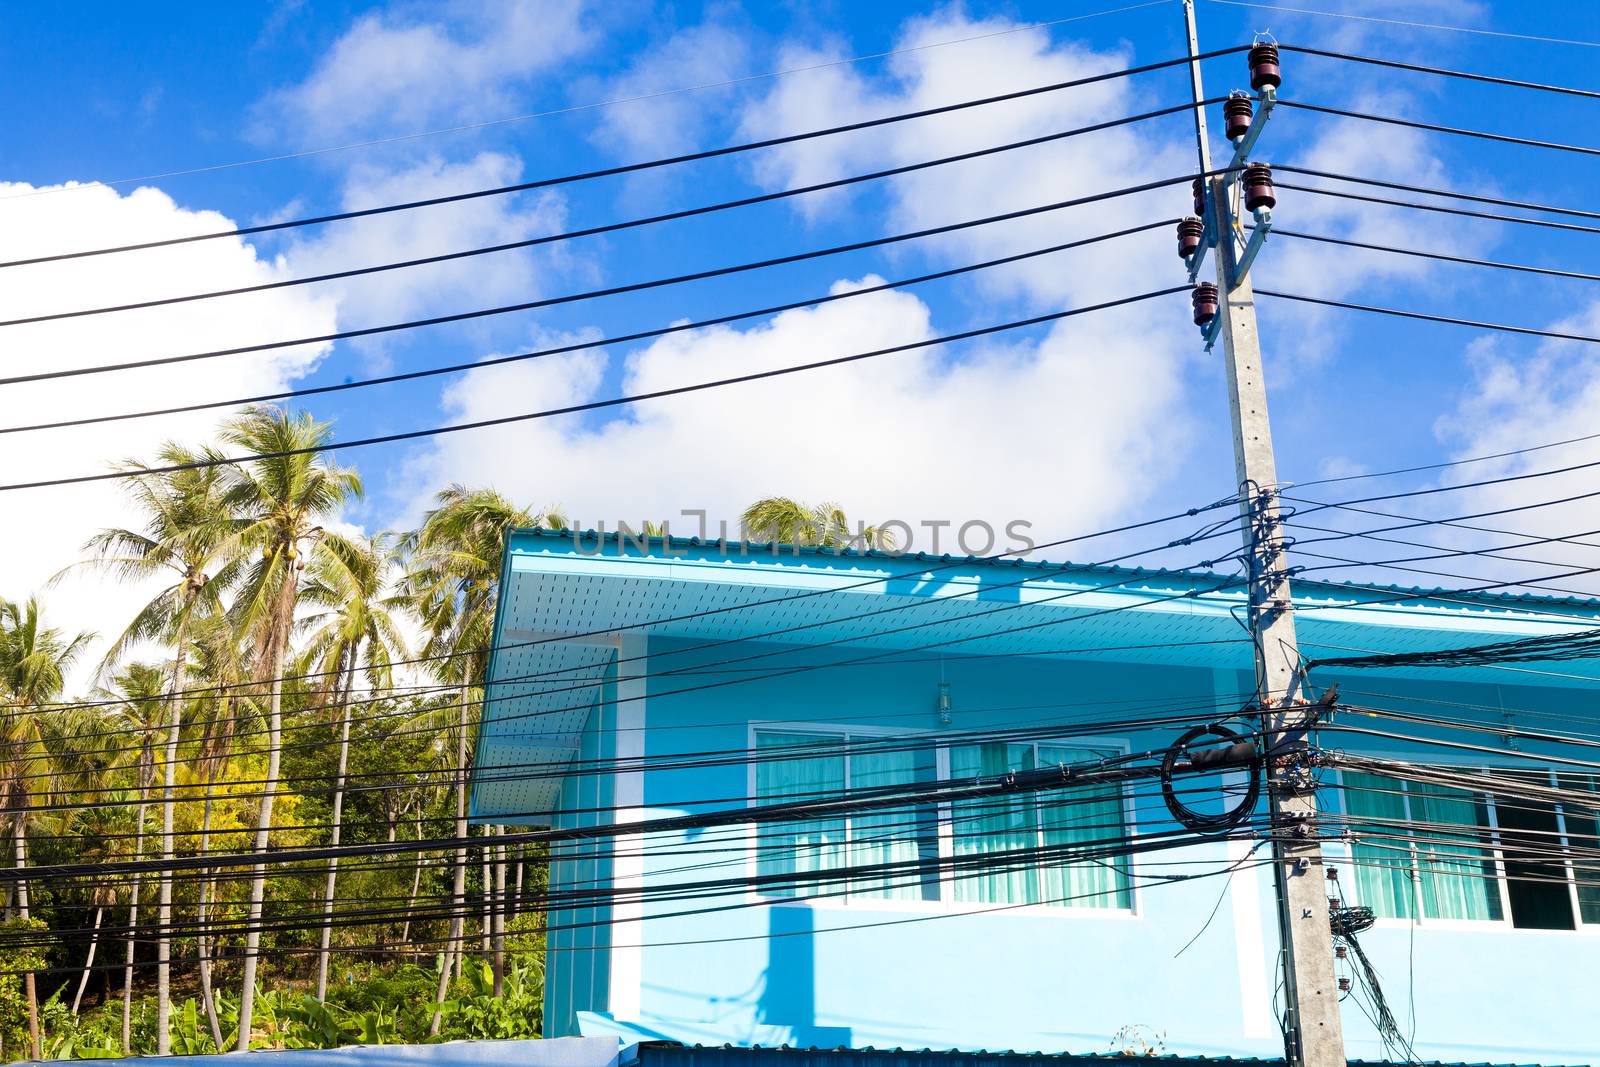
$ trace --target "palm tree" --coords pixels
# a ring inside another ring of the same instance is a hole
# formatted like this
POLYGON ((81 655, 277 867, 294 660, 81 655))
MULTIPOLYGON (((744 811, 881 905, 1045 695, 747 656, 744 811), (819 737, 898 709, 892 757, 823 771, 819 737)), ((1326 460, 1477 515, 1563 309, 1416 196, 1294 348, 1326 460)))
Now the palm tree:
MULTIPOLYGON (((38 706, 58 697, 64 688, 66 674, 94 636, 87 632, 68 639, 61 631, 44 625, 39 600, 32 596, 22 605, 0 599, 0 696, 7 706, 0 727, 0 749, 6 756, 0 763, 0 807, 13 811, 12 830, 15 865, 19 873, 16 886, 17 913, 24 920, 31 918, 28 882, 20 875, 27 865, 26 839, 33 791, 53 770, 38 706)), ((28 1002, 31 1054, 36 1059, 43 1058, 35 977, 31 972, 24 975, 25 994, 28 1002)))
POLYGON ((871 548, 890 550, 895 547, 894 535, 878 527, 862 527, 852 535, 847 515, 837 503, 827 502, 812 506, 787 497, 767 497, 752 503, 740 515, 746 538, 777 544, 843 549, 858 544, 871 548))
MULTIPOLYGON (((141 475, 123 482, 141 516, 143 530, 104 529, 84 546, 95 555, 86 564, 108 570, 123 580, 143 582, 164 575, 172 580, 145 605, 107 653, 105 664, 113 663, 135 645, 148 640, 170 641, 173 649, 172 687, 167 702, 167 736, 163 763, 162 856, 169 862, 174 856, 174 822, 176 782, 186 668, 190 654, 190 635, 198 618, 218 612, 221 594, 235 579, 239 569, 235 533, 239 524, 228 516, 221 497, 222 469, 212 466, 141 475)), ((157 1017, 158 1055, 170 1055, 170 988, 172 872, 164 867, 160 877, 158 908, 157 1017)), ((220 458, 210 449, 197 454, 169 441, 157 454, 158 467, 180 466, 220 458)), ((146 465, 129 462, 119 468, 127 473, 148 470, 146 465)))
MULTIPOLYGON (((357 670, 364 667, 369 687, 374 690, 388 686, 394 660, 406 656, 406 644, 395 616, 409 604, 390 588, 401 559, 391 535, 380 535, 372 540, 352 539, 353 557, 336 563, 319 556, 301 596, 301 602, 326 609, 301 619, 299 626, 309 634, 304 651, 308 675, 317 674, 327 681, 323 692, 332 697, 331 706, 339 710, 340 740, 331 816, 330 847, 340 844, 345 784, 350 749, 351 703, 357 670)), ((325 999, 338 864, 337 856, 329 858, 318 961, 317 1000, 325 999)))
MULTIPOLYGON (((113 688, 96 691, 97 698, 115 701, 108 723, 115 734, 123 733, 140 738, 138 746, 113 746, 122 759, 113 761, 113 765, 132 755, 136 798, 133 860, 136 864, 143 859, 147 804, 154 777, 156 743, 162 715, 163 695, 166 680, 161 669, 150 664, 134 663, 113 680, 113 688)), ((131 1051, 133 983, 136 948, 135 932, 139 924, 142 882, 135 874, 130 891, 128 930, 124 969, 122 1033, 123 1051, 131 1051)), ((164 937, 164 929, 157 934, 164 937)))
MULTIPOLYGON (((494 489, 451 485, 440 491, 419 529, 408 537, 406 546, 413 560, 406 582, 427 635, 423 655, 440 657, 435 663, 435 674, 458 689, 456 823, 456 838, 463 842, 467 836, 467 787, 471 694, 474 687, 481 688, 486 667, 503 554, 508 533, 518 527, 567 528, 569 521, 557 508, 536 512, 515 504, 494 489)), ((462 844, 456 848, 451 925, 436 1000, 444 1001, 453 956, 458 961, 464 952, 466 849, 462 844)), ((429 1033, 437 1033, 441 1015, 435 1011, 429 1033)))
POLYGON ((320 566, 345 566, 357 555, 349 541, 323 525, 347 502, 361 494, 361 482, 355 471, 331 465, 316 448, 331 441, 331 428, 306 414, 293 414, 273 407, 253 407, 226 423, 220 435, 225 443, 253 455, 241 464, 225 468, 224 503, 240 523, 236 537, 251 557, 231 610, 238 632, 249 636, 267 701, 267 768, 258 811, 254 849, 259 858, 252 870, 243 961, 237 1052, 249 1049, 266 874, 265 854, 270 844, 273 805, 281 761, 283 675, 301 581, 308 557, 320 566))

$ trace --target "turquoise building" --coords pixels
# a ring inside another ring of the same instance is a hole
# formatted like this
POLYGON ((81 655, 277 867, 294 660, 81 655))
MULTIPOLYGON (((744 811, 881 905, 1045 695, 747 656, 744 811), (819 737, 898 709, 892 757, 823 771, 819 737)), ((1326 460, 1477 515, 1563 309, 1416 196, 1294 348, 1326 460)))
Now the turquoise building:
MULTIPOLYGON (((1180 826, 1150 779, 788 822, 660 829, 655 821, 822 796, 1125 759, 1166 748, 1192 723, 1239 718, 1255 688, 1242 589, 1219 574, 786 548, 526 530, 509 539, 471 803, 476 821, 569 831, 551 846, 546 1034, 725 1045, 1282 1058, 1278 935, 1270 851, 1258 836, 1206 837, 1180 826), (972 861, 1034 847, 1039 861, 987 867, 972 861)), ((1359 941, 1400 1031, 1423 1060, 1579 1065, 1600 1060, 1600 867, 1594 862, 1596 755, 1543 735, 1594 736, 1600 668, 1583 661, 1312 670, 1316 687, 1341 684, 1340 708, 1316 745, 1367 762, 1319 768, 1333 898, 1373 914, 1359 941), (1407 760, 1548 792, 1529 802, 1384 774, 1384 760, 1407 760), (1512 839, 1548 847, 1505 851, 1512 839)), ((1580 632, 1600 621, 1592 601, 1296 582, 1301 654, 1312 659, 1425 651, 1580 632)), ((1354 958, 1342 1018, 1351 1060, 1392 1060, 1354 958)), ((1239 794, 1242 773, 1219 774, 1213 799, 1239 794)))

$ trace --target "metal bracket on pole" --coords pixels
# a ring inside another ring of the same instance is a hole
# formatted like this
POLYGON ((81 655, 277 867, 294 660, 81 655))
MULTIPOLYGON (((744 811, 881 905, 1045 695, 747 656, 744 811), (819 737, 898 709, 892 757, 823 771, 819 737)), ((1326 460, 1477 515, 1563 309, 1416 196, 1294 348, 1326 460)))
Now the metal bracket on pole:
POLYGON ((1257 209, 1253 214, 1255 224, 1248 241, 1238 259, 1236 270, 1239 275, 1244 276, 1248 274, 1253 261, 1271 230, 1272 222, 1271 210, 1263 207, 1257 209))
POLYGON ((1219 335, 1222 321, 1220 313, 1212 319, 1210 323, 1201 328, 1205 351, 1210 353, 1219 335))
POLYGON ((1249 130, 1235 144, 1235 150, 1222 179, 1225 195, 1233 183, 1237 181, 1277 102, 1276 88, 1268 86, 1259 91, 1258 106, 1253 116, 1249 130))

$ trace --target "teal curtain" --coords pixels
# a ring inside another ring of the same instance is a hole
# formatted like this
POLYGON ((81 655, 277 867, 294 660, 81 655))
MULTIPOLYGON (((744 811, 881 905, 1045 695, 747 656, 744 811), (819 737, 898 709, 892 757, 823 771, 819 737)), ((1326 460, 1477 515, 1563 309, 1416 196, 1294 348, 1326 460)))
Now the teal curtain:
MULTIPOLYGON (((1586 853, 1593 856, 1593 850, 1600 845, 1600 823, 1591 806, 1564 805, 1564 812, 1568 846, 1578 855, 1586 853)), ((1600 864, 1593 860, 1575 860, 1573 864, 1580 918, 1583 923, 1600 923, 1600 864)), ((1564 789, 1590 793, 1592 801, 1600 801, 1600 780, 1593 776, 1564 775, 1559 779, 1564 789)))
MULTIPOLYGON (((788 799, 808 799, 841 792, 846 788, 846 768, 842 739, 836 735, 758 732, 756 739, 756 795, 758 802, 778 802, 788 799), (840 752, 781 759, 781 750, 801 745, 824 746, 838 745, 840 752)), ((846 821, 841 817, 759 825, 757 875, 799 874, 837 868, 844 864, 847 836, 846 821)), ((760 892, 770 896, 804 896, 813 891, 806 883, 795 885, 767 885, 760 892)))
POLYGON ((1484 839, 1474 831, 1489 825, 1481 802, 1471 792, 1432 784, 1408 782, 1408 792, 1418 840, 1418 869, 1424 916, 1429 918, 1497 920, 1502 917, 1499 883, 1491 853, 1473 843, 1484 839))
MULTIPOLYGON (((855 815, 849 820, 850 865, 896 863, 912 864, 919 858, 918 829, 922 820, 916 810, 901 808, 855 815)), ((914 783, 918 776, 918 752, 910 749, 883 751, 884 741, 852 737, 849 758, 850 788, 856 790, 914 783)), ((852 880, 850 891, 853 896, 899 899, 922 899, 923 893, 917 871, 913 867, 888 874, 852 880)))
MULTIPOLYGON (((1121 788, 1113 784, 1045 792, 1037 795, 1042 841, 1046 847, 1080 845, 1091 842, 1102 843, 1125 836, 1125 812, 1121 788)), ((1077 907, 1131 908, 1133 904, 1129 863, 1126 856, 1116 858, 1040 866, 1040 899, 1077 907)), ((1109 753, 1041 744, 1037 752, 1039 766, 1080 763, 1105 757, 1109 753)))
MULTIPOLYGON (((1065 846, 1122 837, 1126 829, 1121 789, 1113 785, 960 801, 952 805, 954 855, 958 858, 1046 846, 1065 846)), ((1024 860, 1010 868, 958 876, 953 894, 958 901, 1000 904, 1057 902, 1080 907, 1128 908, 1132 906, 1131 872, 1126 859, 1043 864, 1024 860)), ((1104 753, 1062 746, 1019 744, 982 744, 950 748, 951 777, 989 776, 1062 763, 1075 763, 1101 757, 1104 753)))
MULTIPOLYGON (((1034 847, 1040 838, 1030 797, 1018 795, 956 801, 951 805, 953 854, 956 859, 1034 847)), ((953 884, 956 901, 999 904, 1038 903, 1038 881, 1030 864, 1024 862, 1013 867, 980 872, 958 871, 953 884)), ((1001 744, 960 745, 949 748, 952 778, 997 775, 1013 770, 1033 769, 1033 746, 1001 744)))
POLYGON ((1417 910, 1413 883, 1411 845, 1405 827, 1409 820, 1403 782, 1389 777, 1345 771, 1343 775, 1343 799, 1352 830, 1358 837, 1352 849, 1356 868, 1355 880, 1360 903, 1371 908, 1379 917, 1414 918, 1417 910))

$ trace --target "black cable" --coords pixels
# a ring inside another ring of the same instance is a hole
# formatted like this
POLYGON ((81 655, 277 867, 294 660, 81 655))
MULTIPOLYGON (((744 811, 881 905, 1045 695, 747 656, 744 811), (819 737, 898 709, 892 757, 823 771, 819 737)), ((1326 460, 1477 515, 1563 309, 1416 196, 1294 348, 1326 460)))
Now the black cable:
POLYGON ((551 187, 731 155, 833 135, 857 131, 1024 98, 1188 64, 1196 60, 1244 52, 1250 46, 1235 46, 1192 57, 1188 56, 977 99, 825 128, 651 160, 461 193, 349 211, 260 224, 223 231, 0 262, 2 268, 103 255, 296 228, 551 187))
MULTIPOLYGON (((698 620, 703 618, 855 590, 984 562, 996 562, 1018 554, 1014 550, 981 557, 955 558, 945 561, 918 560, 915 570, 850 582, 841 586, 790 593, 729 606, 705 609, 615 626, 611 629, 501 643, 493 648, 505 650, 533 647, 581 638, 609 636, 644 628, 698 620)), ((1033 549, 1050 548, 1155 526, 1230 506, 1237 501, 1237 494, 1203 505, 1170 514, 1034 545, 1033 549)), ((290 682, 337 676, 337 671, 322 671, 167 691, 163 697, 217 695, 244 690, 258 691, 274 682, 290 682)), ((119 706, 137 702, 137 698, 114 698, 96 701, 67 701, 45 702, 29 706, 32 711, 119 706)), ((491 651, 490 647, 475 647, 467 649, 390 661, 390 666, 411 666, 479 655, 491 651)), ((1084 569, 1083 565, 1064 564, 1039 570, 1060 573, 1084 569)), ((1172 544, 1187 544, 1208 538, 1198 537, 1180 539, 1172 544)), ((707 541, 706 545, 719 544, 726 552, 730 543, 707 541)), ((234 721, 237 717, 208 720, 212 723, 234 721)), ((120 732, 144 732, 137 729, 130 731, 111 730, 94 736, 120 732)), ((574 531, 572 536, 588 538, 595 535, 574 531)), ((201 725, 190 721, 185 726, 201 725)), ((745 542, 735 542, 741 549, 745 542)), ((813 549, 818 553, 831 550, 813 549)))
POLYGON ((1441 133, 1445 133, 1529 147, 1563 151, 1592 156, 1600 156, 1600 148, 1564 144, 1464 128, 1380 115, 1294 101, 1280 98, 1277 105, 1320 113, 1441 133))
POLYGON ((1446 262, 1536 274, 1575 280, 1600 281, 1600 274, 1596 274, 1468 257, 1434 251, 1422 250, 1288 230, 1272 227, 1271 234, 1279 236, 1446 262))
POLYGON ((1553 229, 1558 231, 1600 234, 1600 228, 1570 223, 1477 211, 1456 207, 1399 200, 1353 192, 1279 181, 1274 183, 1277 188, 1360 201, 1364 202, 1431 212, 1553 229))
POLYGON ((1257 288, 1254 293, 1275 298, 1360 311, 1522 335, 1600 344, 1600 337, 1510 325, 1357 303, 1331 299, 1314 297, 1257 288))
POLYGON ((1519 201, 1455 190, 1434 188, 1308 168, 1287 164, 1273 163, 1273 172, 1292 173, 1401 191, 1463 200, 1478 203, 1596 220, 1600 220, 1600 212, 1588 210, 1519 201))
POLYGON ((235 398, 111 415, 83 417, 29 425, 0 427, 0 434, 74 427, 219 408, 229 408, 343 391, 461 372, 660 337, 890 291, 1012 263, 1173 225, 1174 218, 974 263, 849 290, 696 321, 674 323, 669 326, 576 343, 407 372, 235 398))
POLYGON ((1331 58, 1394 69, 1460 79, 1501 86, 1520 88, 1600 100, 1600 91, 1520 80, 1499 76, 1428 66, 1389 59, 1359 55, 1312 47, 1290 44, 1277 44, 1279 51, 1331 58))
POLYGON ((0 485, 0 492, 121 479, 329 451, 342 450, 432 437, 441 435, 603 409, 709 389, 777 377, 1012 330, 1188 291, 1191 287, 1182 285, 1071 309, 866 352, 714 380, 520 414, 376 436, 297 449, 144 468, 0 485))
POLYGON ((1103 131, 1224 101, 1225 96, 1204 101, 1174 106, 1009 143, 829 181, 697 207, 493 245, 227 289, 4 320, 0 320, 0 328, 159 307, 343 279, 533 247, 716 213, 876 180, 1052 142, 1087 133, 1103 131))
POLYGON ((1036 215, 1190 182, 1193 176, 1179 176, 966 221, 786 255, 693 272, 513 304, 291 339, 192 353, 13 376, 0 378, 0 386, 184 363, 200 360, 371 336, 424 327, 471 320, 717 278, 899 243, 1036 215))

